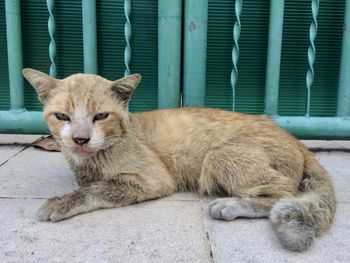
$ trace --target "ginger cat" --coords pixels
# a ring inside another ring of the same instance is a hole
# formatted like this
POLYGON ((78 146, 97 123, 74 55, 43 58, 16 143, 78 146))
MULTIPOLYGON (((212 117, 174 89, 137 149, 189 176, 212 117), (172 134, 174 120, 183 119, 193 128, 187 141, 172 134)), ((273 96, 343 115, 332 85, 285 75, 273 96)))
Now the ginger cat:
POLYGON ((72 193, 48 199, 39 210, 38 215, 41 220, 59 221, 83 213, 98 209, 118 207, 171 195, 176 192, 189 190, 212 196, 223 195, 227 197, 217 199, 210 204, 209 211, 213 218, 227 220, 233 220, 238 217, 269 217, 281 243, 285 248, 295 251, 304 251, 312 244, 314 237, 319 236, 327 230, 332 223, 336 208, 335 195, 331 181, 326 171, 300 142, 276 125, 270 118, 263 116, 251 116, 215 109, 186 108, 163 110, 134 114, 128 113, 128 102, 141 79, 140 75, 136 74, 114 81, 107 80, 99 76, 88 74, 76 74, 61 80, 55 79, 41 72, 31 69, 24 69, 23 74, 36 90, 40 100, 44 105, 44 116, 53 135, 60 144, 64 155, 74 173, 80 188, 72 193))

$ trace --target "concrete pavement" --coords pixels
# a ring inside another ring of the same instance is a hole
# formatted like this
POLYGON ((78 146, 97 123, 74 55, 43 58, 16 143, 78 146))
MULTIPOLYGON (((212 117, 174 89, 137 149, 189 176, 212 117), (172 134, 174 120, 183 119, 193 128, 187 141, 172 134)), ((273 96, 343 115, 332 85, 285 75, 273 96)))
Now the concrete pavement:
POLYGON ((214 220, 208 215, 207 207, 211 199, 199 197, 190 193, 181 193, 161 199, 121 208, 95 211, 56 223, 37 221, 36 211, 46 198, 70 192, 76 187, 72 174, 60 153, 47 152, 39 149, 26 148, 26 144, 39 138, 39 136, 28 136, 0 135, 0 262, 331 262, 350 262, 350 197, 350 152, 350 142, 320 141, 304 142, 311 147, 324 150, 317 153, 317 157, 331 174, 337 191, 338 207, 335 224, 329 233, 317 239, 309 251, 301 253, 290 252, 280 246, 267 219, 239 219, 229 222, 214 220), (325 148, 330 148, 335 151, 327 152, 325 148))

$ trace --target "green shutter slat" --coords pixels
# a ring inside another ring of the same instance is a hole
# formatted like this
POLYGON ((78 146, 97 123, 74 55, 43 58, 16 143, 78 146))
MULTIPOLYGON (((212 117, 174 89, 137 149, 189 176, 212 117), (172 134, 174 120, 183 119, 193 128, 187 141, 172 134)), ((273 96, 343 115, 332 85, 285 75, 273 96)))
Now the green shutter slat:
MULTIPOLYGON (((264 106, 263 102, 264 94, 267 43, 268 29, 269 1, 244 1, 241 17, 241 33, 239 42, 240 50, 240 56, 238 64, 238 79, 236 87, 236 97, 235 110, 250 113, 259 113, 263 111, 264 106)), ((206 105, 212 107, 217 107, 230 110, 232 102, 232 92, 230 82, 230 76, 232 68, 232 64, 231 55, 233 42, 232 31, 235 19, 234 8, 235 1, 221 1, 209 0, 208 26, 207 69, 207 80, 206 105)))
MULTIPOLYGON (((244 2, 241 18, 242 28, 240 39, 240 58, 238 64, 239 74, 236 93, 236 111, 258 114, 263 112, 264 108, 266 61, 269 15, 269 0, 251 0, 244 2)), ((311 9, 310 0, 287 0, 285 4, 278 111, 282 115, 303 115, 305 111, 305 98, 306 92, 305 79, 308 66, 307 59, 308 37, 311 18, 311 9)), ((333 116, 336 111, 336 106, 345 0, 321 0, 318 18, 318 31, 315 43, 316 47, 315 78, 312 86, 310 116, 333 116)), ((206 93, 206 106, 224 108, 230 110, 232 103, 232 92, 230 82, 232 66, 231 54, 233 45, 232 32, 234 21, 234 0, 209 0, 206 93)), ((132 36, 131 42, 132 58, 130 66, 131 71, 143 74, 143 80, 130 106, 131 111, 141 111, 157 108, 157 50, 157 0, 132 0, 132 10, 131 14, 132 36)), ((97 24, 98 64, 99 74, 111 79, 122 77, 125 69, 124 60, 125 39, 124 34, 124 0, 97 0, 97 24)), ((55 8, 57 53, 56 60, 58 77, 64 77, 77 72, 83 72, 83 48, 81 6, 81 1, 61 0, 55 2, 55 8)), ((47 30, 48 14, 45 0, 27 0, 21 1, 24 66, 36 68, 48 72, 50 65, 48 50, 50 38, 47 30)), ((8 82, 6 36, 4 2, 0 6, 0 110, 9 110, 9 86, 8 82)), ((40 110, 42 106, 37 100, 35 92, 26 81, 25 90, 25 107, 29 110, 40 110)))
MULTIPOLYGON (((307 56, 309 29, 311 18, 311 1, 306 0, 292 1, 286 1, 285 10, 284 32, 282 48, 281 73, 279 100, 279 113, 282 115, 303 115, 305 111, 306 92, 305 87, 305 78, 308 67, 307 56)), ((340 0, 321 0, 318 18, 318 30, 315 42, 316 50, 316 58, 314 66, 315 76, 311 92, 310 116, 334 116, 336 111, 336 103, 339 73, 339 69, 344 11, 344 1, 340 0)))
MULTIPOLYGON (((131 21, 132 32, 131 47, 132 57, 130 67, 131 73, 140 73, 143 77, 140 85, 135 92, 134 97, 129 106, 131 111, 143 111, 157 108, 157 99, 158 93, 157 89, 158 51, 157 39, 158 17, 157 0, 132 0, 131 21)), ((124 59, 125 40, 124 29, 125 22, 124 9, 124 0, 101 0, 97 2, 97 23, 98 45, 98 62, 99 74, 111 79, 115 79, 123 76, 125 68, 124 59)))
POLYGON ((7 47, 6 28, 5 7, 5 3, 3 0, 0 5, 0 110, 9 110, 10 108, 10 94, 9 85, 8 72, 7 51, 7 47))
MULTIPOLYGON (((143 77, 142 82, 134 94, 134 98, 130 105, 130 111, 143 111, 157 108, 157 78, 158 62, 157 53, 158 49, 157 42, 158 15, 157 0, 132 0, 132 9, 131 16, 132 34, 131 45, 132 57, 130 68, 132 73, 140 73, 143 77)), ((125 18, 124 13, 124 0, 99 0, 96 2, 97 22, 98 67, 99 74, 112 80, 123 77, 125 68, 124 61, 125 38, 124 33, 125 18)), ((63 78, 71 74, 84 71, 83 54, 82 13, 81 1, 61 0, 55 2, 54 14, 56 25, 55 39, 57 52, 55 61, 57 68, 57 78, 63 78)), ((23 55, 24 67, 31 67, 48 73, 51 64, 48 51, 50 39, 47 26, 49 14, 47 10, 46 1, 40 0, 27 0, 21 2, 23 46, 23 55)), ((9 110, 9 91, 7 67, 6 38, 1 32, 0 42, 0 110, 9 110)), ((38 100, 34 89, 25 81, 25 107, 29 110, 39 110, 43 107, 38 100)), ((6 33, 4 3, 0 3, 0 31, 6 33)))
MULTIPOLYGON (((269 14, 269 1, 253 0, 244 2, 241 19, 242 25, 242 30, 240 38, 240 57, 238 65, 239 74, 236 92, 236 111, 258 114, 263 113, 264 107, 265 77, 269 14)), ((281 71, 278 112, 282 115, 301 115, 305 114, 306 88, 305 79, 308 67, 307 56, 307 51, 309 44, 309 29, 311 18, 311 0, 287 0, 285 4, 281 62, 281 71)), ((315 78, 312 86, 310 116, 331 116, 335 115, 342 35, 344 4, 344 0, 321 0, 318 18, 318 31, 315 43, 316 47, 315 78)), ((228 0, 209 0, 208 29, 207 88, 206 97, 206 106, 231 109, 232 97, 230 87, 230 70, 232 66, 230 59, 233 42, 231 38, 234 21, 234 1, 228 0)))

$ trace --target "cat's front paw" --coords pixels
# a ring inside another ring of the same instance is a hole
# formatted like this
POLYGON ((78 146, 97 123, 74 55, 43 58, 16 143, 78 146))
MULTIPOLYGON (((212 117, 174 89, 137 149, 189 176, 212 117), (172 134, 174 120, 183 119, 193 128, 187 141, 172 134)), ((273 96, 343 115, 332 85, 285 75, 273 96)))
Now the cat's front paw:
POLYGON ((79 213, 77 210, 77 203, 71 196, 67 195, 66 196, 58 197, 54 197, 47 200, 45 202, 41 207, 38 212, 37 215, 40 220, 45 221, 59 221, 73 216, 79 213))
POLYGON ((55 211, 58 206, 58 205, 60 202, 60 197, 54 197, 45 201, 43 205, 40 208, 37 213, 37 217, 42 221, 49 221, 50 219, 51 214, 55 211))

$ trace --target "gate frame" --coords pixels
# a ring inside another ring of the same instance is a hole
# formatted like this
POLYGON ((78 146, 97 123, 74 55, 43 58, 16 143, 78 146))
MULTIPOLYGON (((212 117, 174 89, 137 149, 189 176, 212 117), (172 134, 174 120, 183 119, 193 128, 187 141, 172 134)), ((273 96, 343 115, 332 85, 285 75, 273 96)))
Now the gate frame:
MULTIPOLYGON (((189 0, 185 2, 184 23, 182 27, 182 0, 158 0, 158 61, 159 65, 158 76, 158 108, 181 107, 181 42, 182 30, 184 30, 184 65, 183 80, 184 103, 193 106, 203 106, 205 97, 205 72, 207 29, 207 20, 208 0, 201 1, 189 0), (201 96, 193 96, 193 89, 190 93, 190 86, 196 83, 195 91, 201 96), (199 23, 201 30, 193 30, 192 23, 199 23), (195 70, 192 64, 203 65, 195 70), (187 54, 197 54, 193 60, 187 54)), ((271 0, 270 12, 269 40, 266 78, 265 113, 271 116, 275 122, 299 138, 308 139, 350 139, 350 73, 350 21, 350 0, 346 0, 341 61, 339 79, 337 113, 336 117, 279 116, 277 112, 279 83, 279 73, 283 23, 284 0, 271 0)), ((23 66, 22 53, 20 0, 5 0, 7 41, 11 107, 9 111, 0 111, 0 133, 23 134, 38 134, 47 133, 48 129, 41 111, 27 111, 24 107, 24 90, 23 79, 21 71, 23 66)), ((82 5, 83 16, 84 50, 84 72, 89 73, 97 73, 96 42, 96 4, 91 0, 82 5)), ((125 0, 125 4, 131 5, 131 0, 125 0)), ((242 0, 236 0, 236 3, 242 4, 242 0)), ((46 0, 50 3, 54 0, 46 0)))

